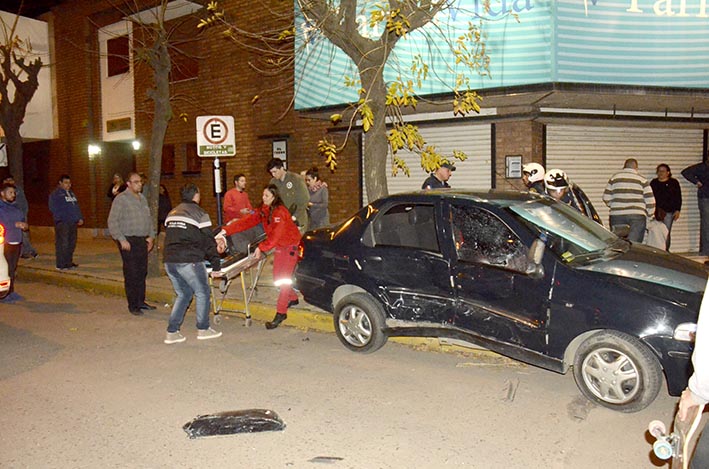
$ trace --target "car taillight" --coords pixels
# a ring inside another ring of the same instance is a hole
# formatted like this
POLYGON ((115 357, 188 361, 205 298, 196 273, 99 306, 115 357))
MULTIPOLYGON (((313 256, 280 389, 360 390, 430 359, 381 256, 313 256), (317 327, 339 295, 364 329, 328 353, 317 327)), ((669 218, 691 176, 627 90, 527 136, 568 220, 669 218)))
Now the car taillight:
POLYGON ((304 245, 302 241, 302 239, 299 243, 298 248, 298 261, 302 260, 304 256, 304 245))

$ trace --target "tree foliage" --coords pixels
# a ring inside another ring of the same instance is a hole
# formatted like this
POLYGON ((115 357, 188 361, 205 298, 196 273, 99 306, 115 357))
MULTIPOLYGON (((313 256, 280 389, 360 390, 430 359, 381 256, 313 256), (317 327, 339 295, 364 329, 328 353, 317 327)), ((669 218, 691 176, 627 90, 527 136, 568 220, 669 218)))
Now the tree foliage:
MULTIPOLYGON (((488 75, 490 59, 487 54, 483 29, 485 18, 472 11, 464 12, 457 6, 457 15, 469 14, 468 30, 454 39, 436 24, 435 18, 459 2, 452 0, 296 0, 296 15, 301 14, 311 33, 326 39, 352 59, 358 77, 344 77, 345 85, 357 91, 358 99, 344 112, 331 115, 332 125, 347 125, 345 136, 339 143, 331 134, 319 143, 318 148, 331 170, 337 167, 337 154, 344 146, 353 128, 358 124, 365 134, 363 152, 367 193, 370 200, 387 194, 386 179, 388 155, 391 155, 391 170, 395 174, 400 170, 407 174, 409 170, 398 152, 403 149, 420 154, 422 168, 428 172, 453 159, 464 160, 467 156, 460 151, 444 156, 433 145, 428 145, 416 126, 406 123, 405 113, 416 108, 423 97, 418 93, 423 83, 436 75, 422 55, 416 55, 410 64, 401 64, 391 58, 397 44, 416 31, 421 31, 431 48, 436 44, 444 44, 453 60, 443 66, 455 76, 455 83, 449 84, 451 110, 455 116, 479 112, 480 97, 470 86, 471 76, 488 75), (361 19, 363 11, 370 30, 382 31, 379 35, 363 34, 361 19), (385 66, 400 71, 395 79, 385 82, 385 66)), ((200 24, 200 28, 220 27, 223 35, 242 47, 260 54, 263 62, 281 70, 293 66, 294 56, 306 52, 294 50, 295 36, 294 15, 289 18, 290 23, 278 31, 247 31, 236 26, 216 1, 211 1, 207 7, 208 14, 200 24)), ((485 11, 490 7, 485 0, 485 11)))

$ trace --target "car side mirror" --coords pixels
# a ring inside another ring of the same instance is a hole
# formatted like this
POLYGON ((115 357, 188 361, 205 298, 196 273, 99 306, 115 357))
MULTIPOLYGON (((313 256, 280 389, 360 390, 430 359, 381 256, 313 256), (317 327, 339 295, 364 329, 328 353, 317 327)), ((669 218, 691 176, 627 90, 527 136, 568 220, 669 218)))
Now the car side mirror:
POLYGON ((620 225, 615 225, 611 227, 611 231, 617 236, 621 238, 627 239, 628 236, 630 232, 630 225, 624 224, 620 225))
POLYGON ((527 261, 528 259, 528 265, 525 273, 532 278, 542 278, 544 275, 544 271, 542 261, 545 249, 545 244, 541 239, 537 238, 532 244, 528 252, 527 261))

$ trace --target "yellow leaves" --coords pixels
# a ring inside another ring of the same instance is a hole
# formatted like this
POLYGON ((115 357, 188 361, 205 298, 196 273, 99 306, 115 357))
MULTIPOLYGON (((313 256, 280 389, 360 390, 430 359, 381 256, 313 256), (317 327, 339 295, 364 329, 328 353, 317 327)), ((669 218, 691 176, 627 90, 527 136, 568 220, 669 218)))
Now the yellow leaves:
POLYGON ((362 120, 362 127, 365 133, 369 131, 369 130, 373 124, 374 116, 372 111, 368 103, 364 99, 360 99, 358 108, 358 112, 362 120))
POLYGON ((333 114, 330 116, 330 120, 333 125, 336 125, 341 122, 342 118, 342 114, 333 114))
MULTIPOLYGON (((353 88, 360 86, 361 81, 359 80, 361 79, 355 79, 345 75, 344 80, 344 84, 346 87, 353 88)), ((361 91, 360 94, 362 94, 361 91)))
POLYGON ((400 76, 397 81, 392 82, 387 90, 386 103, 387 106, 392 106, 403 107, 410 106, 415 108, 417 104, 417 100, 415 97, 413 89, 413 83, 410 79, 405 83, 402 82, 400 76))
POLYGON ((398 157, 394 156, 393 160, 392 169, 392 175, 395 176, 397 175, 399 170, 402 170, 407 177, 410 177, 410 170, 408 166, 404 160, 398 157))
POLYGON ((178 117, 184 122, 187 122, 189 117, 187 113, 185 112, 181 112, 178 117))
POLYGON ((410 151, 420 150, 425 144, 425 140, 421 135, 417 126, 408 124, 404 125, 397 125, 392 128, 387 135, 387 139, 393 154, 402 148, 406 148, 410 151))
POLYGON ((295 35, 295 28, 294 26, 281 32, 278 36, 278 40, 281 41, 286 39, 290 37, 294 37, 295 35))
POLYGON ((253 96, 253 98, 251 100, 251 104, 254 105, 257 103, 260 98, 260 95, 256 94, 258 95, 253 96))
POLYGON ((464 116, 472 112, 480 113, 480 108, 479 103, 483 99, 476 92, 468 90, 462 96, 456 91, 453 101, 453 109, 454 115, 459 115, 464 116))
POLYGON ((205 29, 209 27, 213 26, 218 22, 223 21, 225 15, 224 11, 218 11, 218 1, 210 1, 207 5, 208 17, 204 19, 200 19, 197 25, 197 29, 205 29))
POLYGON ((210 1, 207 5, 207 11, 213 12, 217 10, 218 6, 218 2, 216 1, 210 1))
POLYGON ((376 3, 369 16, 369 27, 373 29, 379 24, 386 21, 386 28, 388 32, 396 34, 398 36, 405 36, 411 27, 410 22, 407 17, 401 15, 401 9, 386 10, 387 6, 380 3, 376 3))
POLYGON ((337 149, 335 144, 326 140, 320 140, 318 143, 318 150, 320 154, 324 157, 326 161, 325 163, 331 171, 335 171, 337 164, 337 149))

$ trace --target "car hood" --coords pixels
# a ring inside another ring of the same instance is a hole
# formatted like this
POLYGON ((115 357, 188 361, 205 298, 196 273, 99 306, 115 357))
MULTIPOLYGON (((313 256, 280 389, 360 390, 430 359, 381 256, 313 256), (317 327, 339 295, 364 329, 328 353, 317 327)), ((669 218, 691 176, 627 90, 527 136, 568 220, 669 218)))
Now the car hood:
POLYGON ((607 260, 601 260, 587 265, 579 266, 577 269, 608 274, 661 285, 666 287, 673 288, 692 293, 703 292, 707 284, 707 273, 701 264, 683 257, 643 245, 633 244, 628 251, 614 258, 607 260))

